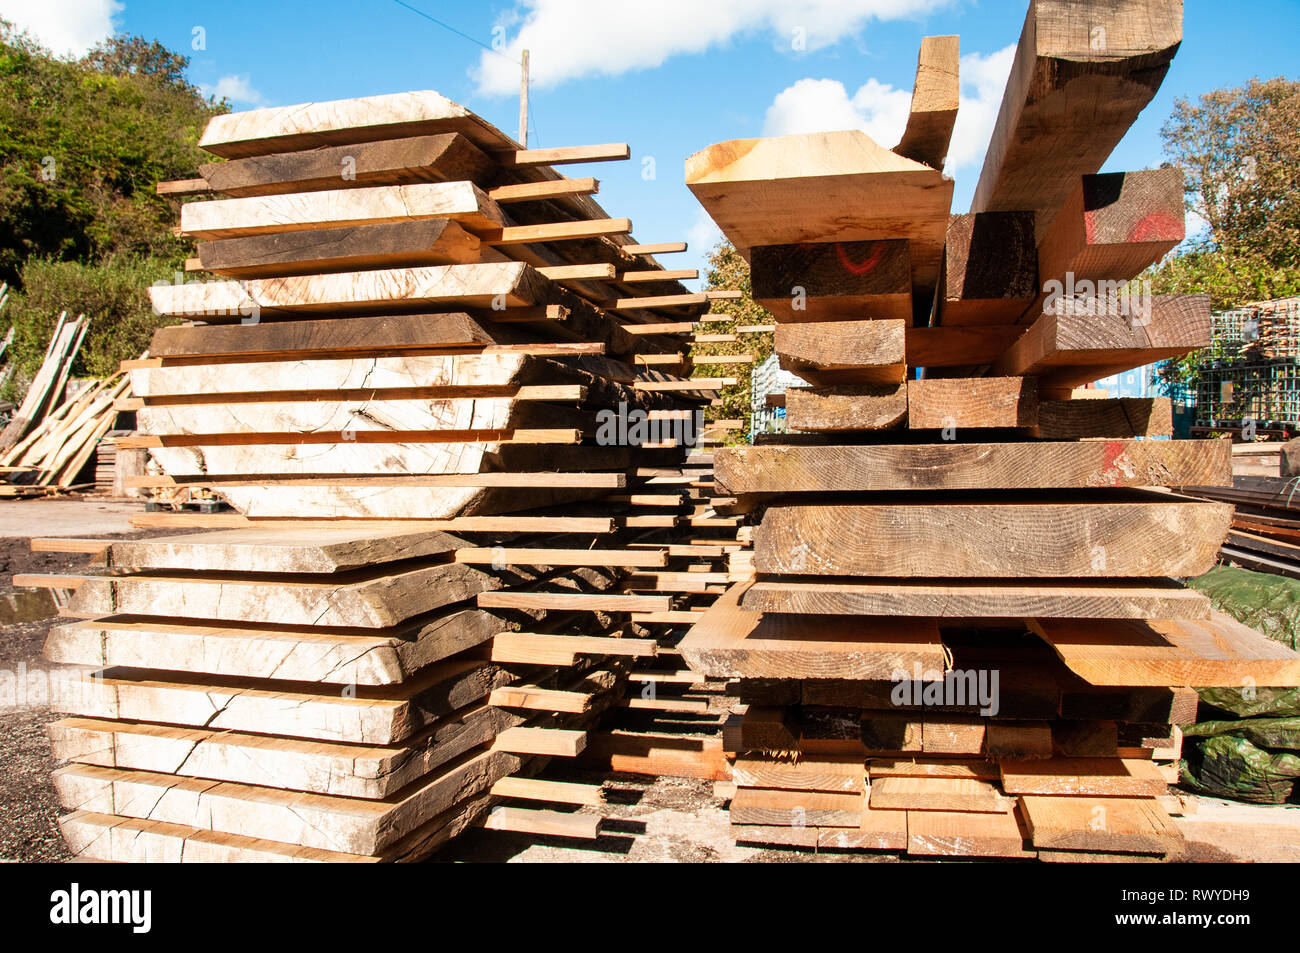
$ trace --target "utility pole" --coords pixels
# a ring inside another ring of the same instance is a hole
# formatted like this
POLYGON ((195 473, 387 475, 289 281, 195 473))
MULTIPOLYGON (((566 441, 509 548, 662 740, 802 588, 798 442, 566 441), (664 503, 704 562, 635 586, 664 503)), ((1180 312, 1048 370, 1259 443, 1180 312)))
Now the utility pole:
POLYGON ((528 122, 529 67, 529 51, 525 48, 522 52, 521 67, 522 67, 521 80, 519 127, 518 141, 523 147, 527 148, 528 122))

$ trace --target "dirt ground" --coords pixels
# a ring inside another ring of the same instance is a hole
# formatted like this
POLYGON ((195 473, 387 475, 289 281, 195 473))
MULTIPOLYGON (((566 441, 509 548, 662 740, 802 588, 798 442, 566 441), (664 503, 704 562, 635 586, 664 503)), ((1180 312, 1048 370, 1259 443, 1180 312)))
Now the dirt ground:
MULTIPOLYGON (((58 862, 70 858, 57 826, 57 811, 50 775, 56 766, 50 755, 46 726, 61 716, 42 704, 4 707, 8 700, 0 700, 0 861, 58 862)), ((176 531, 130 531, 129 516, 142 510, 139 504, 112 503, 83 499, 0 502, 0 564, 0 599, 14 592, 11 578, 17 573, 77 571, 89 565, 90 557, 83 554, 31 553, 30 536, 80 536, 92 538, 146 538, 176 531)), ((45 639, 57 616, 31 621, 12 622, 0 629, 0 672, 31 685, 40 682, 54 668, 41 657, 45 639)))

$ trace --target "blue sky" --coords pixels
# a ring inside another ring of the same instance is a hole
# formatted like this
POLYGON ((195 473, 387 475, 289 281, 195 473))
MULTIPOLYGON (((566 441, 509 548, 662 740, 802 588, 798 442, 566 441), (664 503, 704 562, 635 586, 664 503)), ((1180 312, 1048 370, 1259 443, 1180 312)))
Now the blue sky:
MULTIPOLYGON (((662 259, 670 267, 697 267, 715 233, 682 181, 685 157, 717 140, 856 125, 891 146, 902 129, 920 40, 924 35, 957 33, 961 36, 963 104, 947 172, 956 180, 954 211, 963 211, 969 203, 1027 4, 1025 0, 530 0, 491 3, 405 2, 487 46, 502 45, 506 55, 492 52, 391 0, 316 0, 308 2, 141 0, 0 0, 0 15, 28 28, 55 51, 79 52, 113 28, 154 38, 191 57, 190 78, 204 88, 225 93, 237 109, 431 88, 465 105, 513 135, 518 125, 516 48, 529 44, 534 75, 530 145, 556 146, 621 141, 632 144, 633 161, 568 167, 567 172, 601 179, 600 203, 613 215, 631 217, 639 241, 691 240, 690 252, 662 259), (654 178, 645 178, 645 157, 653 157, 654 178), (197 26, 205 48, 194 50, 197 26)), ((1158 132, 1175 100, 1259 76, 1297 76, 1295 38, 1300 35, 1298 0, 1186 0, 1183 45, 1160 92, 1119 146, 1105 169, 1124 170, 1157 165, 1162 158, 1158 132)))

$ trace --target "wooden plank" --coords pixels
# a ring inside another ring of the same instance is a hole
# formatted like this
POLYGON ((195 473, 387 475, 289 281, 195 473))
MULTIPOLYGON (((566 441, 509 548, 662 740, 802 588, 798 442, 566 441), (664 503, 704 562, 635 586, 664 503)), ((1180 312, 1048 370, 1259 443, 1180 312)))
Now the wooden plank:
POLYGON ((781 367, 814 384, 876 383, 881 384, 901 382, 906 377, 905 320, 856 320, 809 323, 782 323, 777 326, 774 345, 781 367))
POLYGON ((802 758, 795 763, 760 757, 752 753, 736 759, 733 765, 733 778, 739 787, 836 792, 866 792, 866 772, 862 761, 853 759, 835 760, 824 758, 802 758))
POLYGON ((591 710, 595 695, 586 692, 568 691, 521 683, 495 688, 489 697, 489 704, 501 708, 553 712, 582 713, 591 710))
POLYGON ((424 182, 468 181, 481 183, 495 171, 495 164, 466 137, 453 133, 418 136, 292 152, 282 152, 201 165, 199 172, 211 191, 235 197, 242 197, 424 182))
POLYGON ((1177 827, 1158 804, 1147 798, 1107 798, 1026 796, 1020 800, 1033 845, 1039 849, 1081 851, 1109 851, 1144 854, 1163 854, 1175 851, 1183 844, 1183 838, 1177 827))
MULTIPOLYGON (((1018 211, 987 211, 951 216, 947 227, 941 293, 936 298, 934 322, 946 328, 1011 325, 1038 300, 1039 290, 1034 213, 1018 211)), ((953 358, 955 365, 985 363, 984 356, 978 349, 983 334, 955 338, 954 342, 971 349, 970 359, 964 362, 953 358)), ((920 366, 941 366, 933 363, 920 366)))
POLYGON ((833 793, 813 791, 793 791, 740 788, 732 799, 729 814, 733 824, 786 826, 799 828, 808 827, 834 827, 855 828, 859 826, 864 808, 864 796, 860 793, 833 793))
POLYGON ((1031 431, 1034 436, 1045 439, 1066 440, 1085 438, 1121 438, 1167 436, 1172 434, 1172 401, 1166 397, 1144 398, 1040 400, 1037 424, 1031 431))
POLYGON ((1250 683, 1282 687, 1300 685, 1300 654, 1215 610, 1206 621, 1185 620, 1115 621, 1103 625, 1057 620, 1032 620, 1029 627, 1052 646, 1071 671, 1092 684, 1118 686, 1235 686, 1250 683))
POLYGON ((509 590, 491 593, 481 592, 480 608, 542 609, 617 612, 646 611, 665 611, 671 608, 671 596, 623 595, 615 593, 588 593, 548 592, 529 590, 509 590))
POLYGON ((322 431, 313 433, 206 433, 137 435, 117 438, 118 448, 139 448, 285 445, 294 446, 344 443, 371 444, 448 443, 524 444, 579 444, 583 438, 580 430, 554 429, 502 429, 423 431, 373 430, 322 431))
POLYGON ((667 552, 663 550, 563 549, 495 547, 465 547, 457 550, 454 557, 457 562, 476 564, 490 564, 498 567, 511 565, 556 566, 647 567, 667 567, 667 552))
POLYGON ((889 616, 952 618, 1044 618, 1205 619, 1210 615, 1210 602, 1201 593, 1173 585, 1149 586, 1110 580, 1098 585, 1069 579, 1051 584, 1017 586, 1004 583, 960 582, 932 585, 894 580, 879 583, 780 579, 756 581, 746 592, 743 603, 745 609, 759 612, 810 615, 889 616))
POLYGON ((948 760, 928 757, 923 760, 909 759, 873 759, 867 764, 871 780, 894 778, 964 778, 982 780, 996 780, 1001 776, 997 765, 983 760, 948 760))
POLYGON ((626 218, 601 218, 539 224, 475 229, 476 234, 486 243, 494 246, 607 237, 629 234, 632 230, 632 222, 626 218))
POLYGON ((1025 849, 1024 836, 1013 813, 973 813, 934 811, 907 811, 908 855, 924 856, 1026 858, 1033 858, 1033 852, 1025 849))
POLYGON ((197 245, 201 269, 237 279, 339 271, 475 263, 484 258, 484 248, 478 239, 451 219, 438 218, 387 223, 303 230, 201 242, 197 245))
POLYGON ((942 667, 937 627, 932 620, 851 619, 832 617, 820 618, 812 626, 807 619, 746 611, 738 605, 746 584, 734 585, 701 616, 679 644, 683 656, 692 669, 716 678, 859 678, 888 679, 898 669, 910 671, 915 663, 925 670, 942 667))
POLYGON ((687 158, 686 183, 743 258, 749 259, 751 247, 811 242, 905 239, 910 241, 914 287, 934 288, 937 281, 953 185, 938 171, 888 151, 857 130, 729 141, 715 144, 687 158), (855 214, 846 218, 843 210, 851 208, 855 214))
POLYGON ((1101 18, 1080 15, 1077 6, 1065 0, 1034 0, 1030 6, 970 210, 1035 211, 1040 235, 1082 176, 1097 172, 1138 115, 1155 94, 1182 39, 1182 13, 1180 0, 1125 0, 1109 5, 1101 18))
POLYGON ((1022 428, 1034 426, 1037 421, 1038 393, 1036 383, 1032 378, 1004 377, 980 378, 931 378, 907 381, 907 415, 909 429, 944 429, 952 431, 968 428, 1022 428))
POLYGON ((754 536, 755 568, 760 573, 902 577, 1102 578, 1199 575, 1213 566, 1232 514, 1227 505, 1192 502, 1177 498, 1159 501, 1142 499, 1123 502, 1072 502, 985 504, 947 501, 924 504, 809 504, 770 506, 754 536))
POLYGON ((504 223, 501 210, 470 182, 438 182, 323 191, 288 195, 270 195, 190 203, 181 206, 181 234, 197 239, 222 239, 279 232, 437 218, 451 218, 473 232, 490 232, 504 223))
POLYGON ((1155 797, 1166 793, 1167 784, 1156 766, 1151 761, 1134 759, 1081 758, 1077 759, 1054 758, 1024 761, 1006 760, 1001 762, 1002 787, 1006 793, 1017 795, 1053 795, 1091 797, 1155 797))
POLYGON ((472 317, 462 312, 325 319, 228 325, 170 326, 156 329, 150 344, 150 354, 156 357, 217 357, 291 353, 305 357, 348 350, 367 351, 484 347, 496 343, 491 333, 472 317))
POLYGON ((652 255, 683 252, 687 250, 687 242, 666 242, 664 243, 630 243, 621 246, 620 250, 629 255, 652 255))
POLYGON ((499 632, 494 640, 490 656, 495 662, 547 665, 572 665, 575 658, 582 656, 603 656, 654 657, 656 653, 655 643, 640 639, 516 632, 499 632))
POLYGON ((907 124, 901 140, 892 150, 898 154, 938 169, 943 169, 958 111, 959 99, 959 37, 954 35, 924 37, 921 43, 907 124))
MULTIPOLYGON (((723 447, 714 454, 717 492, 729 495, 786 492, 827 492, 1007 489, 1068 489, 1102 487, 1229 485, 1232 478, 1230 443, 1218 440, 1162 441, 1117 439, 1101 441, 1073 441, 1010 443, 945 443, 894 445, 766 445, 723 447)), ((1071 401, 1081 405, 1108 403, 1103 401, 1071 401)))
POLYGON ((808 431, 845 431, 889 429, 901 425, 908 412, 908 382, 900 381, 894 383, 874 384, 840 384, 808 388, 792 387, 785 392, 787 422, 790 429, 808 431))
POLYGON ((322 312, 341 310, 391 308, 394 302, 413 308, 440 303, 491 309, 494 301, 509 307, 533 305, 546 293, 547 281, 522 262, 504 262, 418 267, 230 282, 216 282, 153 286, 148 290, 156 311, 164 316, 238 321, 261 312, 322 312))
POLYGON ((896 319, 910 321, 912 309, 909 243, 901 238, 871 241, 805 242, 795 244, 755 245, 750 250, 753 301, 773 314, 779 322, 832 321, 849 316, 874 319, 896 319))
MULTIPOLYGON (((45 642, 45 658, 63 664, 186 672, 209 676, 360 685, 398 685, 434 663, 489 641, 501 630, 502 620, 482 610, 462 609, 387 630, 348 629, 332 633, 306 626, 280 626, 258 630, 238 622, 227 625, 200 621, 184 622, 159 618, 83 620, 54 627, 45 642)), ((493 679, 490 668, 480 674, 485 684, 493 679)))
POLYGON ((870 807, 875 810, 942 811, 1005 814, 1014 807, 1015 799, 1009 799, 988 781, 966 778, 921 777, 886 777, 872 779, 869 798, 870 807))

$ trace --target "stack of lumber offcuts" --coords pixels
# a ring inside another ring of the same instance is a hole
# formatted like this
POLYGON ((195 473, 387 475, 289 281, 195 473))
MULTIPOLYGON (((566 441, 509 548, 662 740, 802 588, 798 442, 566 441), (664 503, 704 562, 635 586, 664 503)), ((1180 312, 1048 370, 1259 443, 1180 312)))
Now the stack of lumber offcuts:
POLYGON ((184 322, 157 331, 148 358, 128 363, 139 435, 118 437, 117 450, 148 449, 152 471, 127 483, 168 494, 187 488, 215 492, 234 513, 143 513, 138 526, 192 531, 139 543, 63 541, 104 555, 100 571, 36 583, 75 590, 67 611, 78 618, 50 635, 48 657, 102 674, 54 732, 66 837, 78 854, 110 860, 415 860, 468 825, 586 838, 597 836, 599 788, 538 777, 550 759, 580 756, 598 716, 625 702, 628 670, 653 662, 658 644, 638 618, 670 617, 695 591, 677 578, 700 561, 670 549, 692 516, 684 432, 722 383, 691 378, 684 345, 709 297, 689 292, 652 257, 685 245, 635 245, 626 219, 611 219, 592 199, 596 180, 560 176, 552 164, 627 158, 627 145, 528 150, 439 93, 420 92, 225 115, 212 119, 199 144, 218 158, 197 179, 159 185, 160 192, 183 197, 180 232, 199 243, 191 268, 212 278, 150 289, 157 310, 184 322))
POLYGON ((905 852, 910 855, 1095 860, 1169 857, 1181 849, 1166 785, 1176 780, 1178 725, 1194 718, 1196 686, 1300 685, 1300 655, 1223 615, 1181 581, 1211 569, 1230 526, 1232 506, 1176 493, 1179 486, 1231 484, 1229 444, 1218 440, 1169 440, 1168 399, 1086 399, 1075 387, 1208 344, 1209 312, 1205 296, 1156 297, 1150 302, 1092 294, 1098 282, 1127 282, 1183 238, 1182 184, 1172 169, 1099 176, 1098 168, 1156 89, 1181 38, 1181 4, 1170 0, 1126 0, 1116 3, 1032 3, 970 213, 950 215, 951 183, 941 171, 958 101, 956 37, 924 41, 907 133, 891 151, 854 131, 719 143, 687 160, 687 184, 751 265, 755 297, 774 314, 780 364, 809 383, 785 394, 790 437, 715 452, 716 486, 753 513, 753 582, 734 584, 680 643, 687 665, 705 676, 737 680, 746 711, 738 727, 731 820, 737 839, 760 843, 905 852))
MULTIPOLYGON (((1288 477, 1252 475, 1234 474, 1229 485, 1188 487, 1187 492, 1207 499, 1225 502, 1234 506, 1231 528, 1221 549, 1221 558, 1249 569, 1300 578, 1300 500, 1295 500, 1295 479, 1288 477)), ((1281 455, 1280 444, 1263 444, 1281 455)), ((1254 447, 1254 443, 1233 446, 1254 447)), ((1240 455, 1234 454, 1234 464, 1240 455)))

